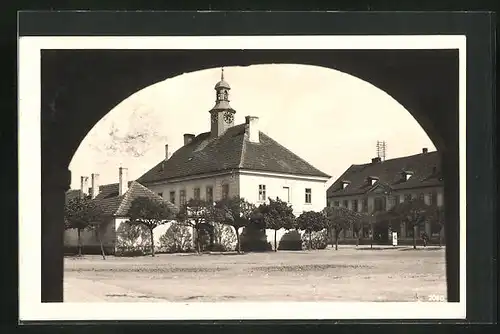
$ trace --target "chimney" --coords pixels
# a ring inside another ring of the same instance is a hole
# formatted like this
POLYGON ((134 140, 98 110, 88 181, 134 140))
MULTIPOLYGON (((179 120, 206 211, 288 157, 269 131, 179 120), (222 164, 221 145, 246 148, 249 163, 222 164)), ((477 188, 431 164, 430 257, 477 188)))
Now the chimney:
POLYGON ((380 163, 381 161, 381 157, 376 157, 371 159, 372 163, 380 163))
POLYGON ((184 134, 184 145, 186 145, 190 143, 191 143, 191 142, 195 137, 195 135, 193 134, 184 134))
POLYGON ((80 189, 83 197, 87 196, 89 193, 88 177, 86 176, 81 176, 81 187, 80 189))
POLYGON ((95 173, 91 174, 91 184, 92 188, 91 197, 93 200, 99 193, 99 174, 98 174, 95 173))
POLYGON ((250 142, 258 143, 260 142, 259 133, 260 133, 258 125, 259 118, 255 116, 247 116, 245 117, 246 123, 246 130, 250 142))
POLYGON ((165 160, 168 160, 169 156, 168 144, 166 144, 165 147, 165 160))
POLYGON ((119 185, 118 189, 119 195, 120 196, 124 195, 126 193, 128 189, 128 168, 119 167, 119 185))
POLYGON ((422 151, 423 155, 424 154, 428 153, 428 148, 423 148, 422 151))

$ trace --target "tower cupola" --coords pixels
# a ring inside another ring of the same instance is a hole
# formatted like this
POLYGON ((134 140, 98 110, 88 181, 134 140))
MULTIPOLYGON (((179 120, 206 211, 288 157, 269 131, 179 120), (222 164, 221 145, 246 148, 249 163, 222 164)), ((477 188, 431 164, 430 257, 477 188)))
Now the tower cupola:
POLYGON ((209 111, 211 115, 211 135, 214 137, 218 137, 222 135, 226 130, 234 125, 234 114, 237 112, 229 105, 229 95, 230 85, 225 81, 224 76, 224 67, 221 70, 221 80, 216 84, 214 88, 216 92, 216 97, 215 106, 209 111))

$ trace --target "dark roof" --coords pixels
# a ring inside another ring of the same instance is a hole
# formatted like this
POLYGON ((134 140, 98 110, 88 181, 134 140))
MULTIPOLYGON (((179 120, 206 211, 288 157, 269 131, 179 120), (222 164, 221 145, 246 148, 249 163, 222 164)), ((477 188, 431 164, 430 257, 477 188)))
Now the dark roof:
POLYGON ((189 143, 178 150, 166 161, 162 161, 140 177, 138 181, 145 184, 153 182, 214 172, 244 169, 259 171, 282 173, 310 176, 316 176, 329 178, 330 176, 317 169, 260 131, 260 143, 249 142, 245 123, 231 127, 220 137, 211 137, 210 132, 200 134, 189 143))
POLYGON ((436 151, 425 153, 377 162, 369 163, 361 165, 351 165, 330 187, 327 191, 327 197, 340 197, 348 195, 354 195, 366 193, 375 188, 381 186, 387 191, 425 187, 442 186, 441 163, 439 153, 436 151), (404 181, 402 172, 413 172, 412 176, 406 181, 404 181), (377 177, 379 178, 374 185, 367 181, 369 177, 377 177), (344 180, 350 182, 348 186, 344 189, 341 187, 344 180))
POLYGON ((229 84, 223 79, 217 83, 214 88, 217 89, 222 88, 231 89, 229 84))
MULTIPOLYGON (((151 199, 167 202, 175 210, 175 206, 139 183, 135 181, 129 181, 129 188, 125 194, 121 196, 118 196, 118 183, 104 185, 100 186, 100 191, 94 200, 97 206, 102 210, 105 215, 122 217, 126 217, 129 209, 133 201, 134 200, 139 197, 147 197, 151 199)), ((74 196, 70 198, 73 198, 77 196, 82 192, 79 190, 71 190, 67 192, 66 199, 69 200, 68 196, 74 196)))

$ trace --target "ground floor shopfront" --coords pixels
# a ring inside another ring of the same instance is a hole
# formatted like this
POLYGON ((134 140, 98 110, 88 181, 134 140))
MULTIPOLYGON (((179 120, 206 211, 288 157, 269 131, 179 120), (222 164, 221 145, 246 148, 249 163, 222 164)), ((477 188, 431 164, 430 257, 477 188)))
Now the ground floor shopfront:
POLYGON ((444 245, 444 227, 438 224, 427 221, 419 225, 414 226, 396 219, 381 219, 374 222, 367 222, 363 223, 361 228, 357 233, 353 228, 347 229, 342 231, 339 237, 339 244, 355 244, 359 241, 359 244, 368 244, 393 245, 393 232, 397 233, 397 241, 398 245, 413 245, 414 235, 417 245, 423 244, 423 240, 422 236, 425 232, 428 237, 427 244, 440 245, 444 245))

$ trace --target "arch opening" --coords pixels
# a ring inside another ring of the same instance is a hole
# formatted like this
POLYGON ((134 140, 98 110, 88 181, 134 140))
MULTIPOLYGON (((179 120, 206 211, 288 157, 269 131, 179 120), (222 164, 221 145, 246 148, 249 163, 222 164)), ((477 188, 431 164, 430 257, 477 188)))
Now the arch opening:
POLYGON ((42 301, 62 301, 62 238, 61 233, 63 217, 64 190, 70 185, 67 168, 78 146, 89 131, 105 113, 134 92, 167 77, 173 77, 183 73, 223 66, 245 66, 253 64, 288 63, 319 66, 347 73, 370 83, 389 94, 409 111, 429 136, 442 156, 444 181, 447 224, 446 242, 448 301, 459 301, 458 187, 458 50, 195 50, 163 50, 159 51, 143 50, 43 50, 42 58, 42 207, 51 209, 42 211, 42 301))

